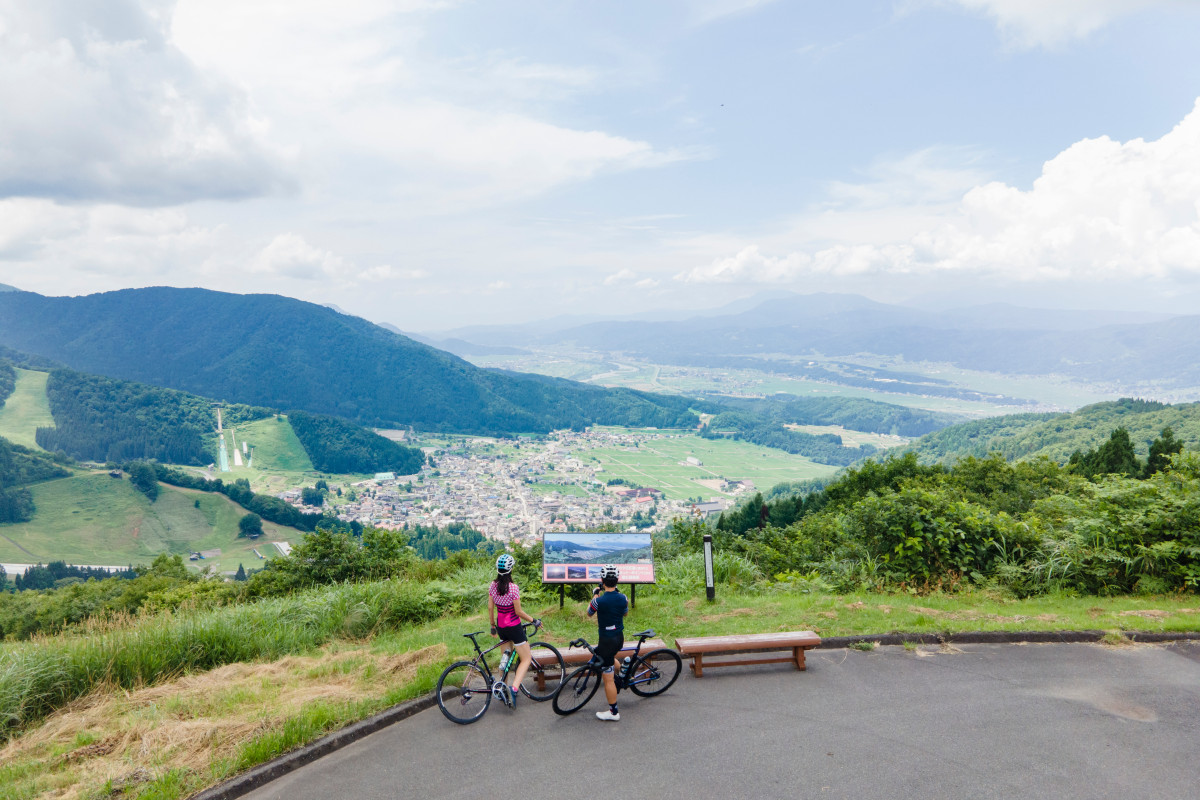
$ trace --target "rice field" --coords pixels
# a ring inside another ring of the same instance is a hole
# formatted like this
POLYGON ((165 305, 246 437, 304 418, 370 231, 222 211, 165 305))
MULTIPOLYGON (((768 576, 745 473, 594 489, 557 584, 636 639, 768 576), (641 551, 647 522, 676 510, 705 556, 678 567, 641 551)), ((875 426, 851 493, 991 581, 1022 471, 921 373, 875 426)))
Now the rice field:
POLYGON ((635 447, 613 447, 579 451, 577 457, 598 462, 605 470, 596 476, 602 480, 620 478, 629 482, 660 489, 668 498, 683 500, 698 496, 705 498, 725 494, 719 487, 724 480, 751 480, 759 490, 766 490, 779 483, 831 476, 840 468, 816 463, 805 457, 740 441, 704 439, 691 434, 659 438, 647 437, 635 447), (698 459, 699 465, 686 463, 689 456, 698 459))

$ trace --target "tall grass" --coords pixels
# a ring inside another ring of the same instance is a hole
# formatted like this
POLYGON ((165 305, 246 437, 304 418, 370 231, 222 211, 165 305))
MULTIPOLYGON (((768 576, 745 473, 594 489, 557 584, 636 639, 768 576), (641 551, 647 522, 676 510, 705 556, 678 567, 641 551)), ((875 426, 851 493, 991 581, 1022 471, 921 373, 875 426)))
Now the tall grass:
POLYGON ((6 646, 0 653, 0 736, 5 736, 105 684, 131 689, 184 673, 209 669, 229 663, 269 659, 310 650, 334 638, 362 638, 379 631, 477 609, 486 602, 486 585, 439 581, 424 584, 397 580, 366 584, 343 584, 249 604, 181 615, 161 614, 126 628, 117 628, 84 638, 53 638, 6 646))

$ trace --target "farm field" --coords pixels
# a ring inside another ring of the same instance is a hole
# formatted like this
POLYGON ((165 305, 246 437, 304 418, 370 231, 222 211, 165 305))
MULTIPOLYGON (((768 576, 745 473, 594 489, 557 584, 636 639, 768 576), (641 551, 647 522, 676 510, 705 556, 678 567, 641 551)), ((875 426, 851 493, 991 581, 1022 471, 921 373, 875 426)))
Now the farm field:
POLYGON ((50 410, 45 389, 49 373, 16 368, 17 379, 13 393, 0 409, 0 436, 20 445, 38 449, 35 439, 35 432, 37 427, 54 427, 54 422, 50 410))
POLYGON ((64 560, 72 563, 111 565, 148 563, 161 552, 187 555, 193 551, 221 548, 221 558, 194 563, 234 572, 240 562, 250 569, 260 561, 252 551, 255 546, 268 559, 278 552, 268 541, 299 542, 303 532, 263 521, 265 536, 256 543, 237 538, 238 522, 247 511, 222 495, 181 489, 160 484, 158 501, 151 503, 125 479, 117 480, 102 472, 88 472, 30 487, 38 511, 30 522, 0 526, 0 562, 32 563, 64 560))
POLYGON ((599 462, 604 470, 597 477, 603 480, 621 478, 629 482, 660 489, 668 498, 682 500, 697 496, 706 497, 721 494, 710 481, 751 479, 760 490, 766 490, 779 483, 831 476, 838 471, 838 467, 819 464, 804 457, 740 441, 703 439, 690 433, 667 438, 643 440, 638 447, 618 447, 579 451, 575 455, 583 460, 599 462), (683 463, 689 455, 702 461, 700 467, 683 463))
POLYGON ((841 436, 844 446, 852 447, 868 445, 881 449, 886 449, 901 446, 909 442, 911 438, 898 435, 869 433, 847 429, 841 426, 801 425, 794 425, 790 424, 783 426, 789 429, 814 435, 833 434, 841 436))

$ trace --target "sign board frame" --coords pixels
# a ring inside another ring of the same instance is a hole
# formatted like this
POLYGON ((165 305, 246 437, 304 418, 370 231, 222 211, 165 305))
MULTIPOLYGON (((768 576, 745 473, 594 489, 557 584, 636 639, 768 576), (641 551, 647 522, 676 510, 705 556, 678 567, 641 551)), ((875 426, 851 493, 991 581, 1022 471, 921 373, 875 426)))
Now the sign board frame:
POLYGON ((623 584, 651 584, 656 583, 651 534, 647 531, 632 533, 590 532, 542 533, 543 559, 542 583, 552 585, 595 584, 599 582, 600 567, 607 563, 614 563, 620 571, 619 582, 623 584), (547 551, 547 540, 551 541, 552 552, 547 551), (554 543, 561 543, 562 548, 556 547, 554 543))

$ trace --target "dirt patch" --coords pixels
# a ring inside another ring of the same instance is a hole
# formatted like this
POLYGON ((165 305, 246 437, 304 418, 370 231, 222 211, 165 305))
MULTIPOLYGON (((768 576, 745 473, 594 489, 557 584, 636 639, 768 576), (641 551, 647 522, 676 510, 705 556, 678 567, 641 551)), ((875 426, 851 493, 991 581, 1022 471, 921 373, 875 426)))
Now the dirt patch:
POLYGON ((830 619, 837 619, 839 614, 835 611, 820 611, 822 612, 817 612, 817 616, 830 619))
POLYGON ((715 614, 701 616, 700 620, 704 622, 711 622, 727 618, 752 615, 757 612, 753 609, 741 608, 715 614))
POLYGON ((878 605, 877 607, 880 612, 886 615, 892 613, 892 607, 887 605, 878 605))
POLYGON ((917 606, 911 606, 908 610, 913 613, 922 614, 935 617, 946 616, 947 612, 935 609, 917 606))
POLYGON ((866 607, 865 603, 861 601, 857 601, 857 602, 846 604, 845 608, 853 610, 857 610, 862 609, 866 607))
POLYGON ((1149 619, 1162 619, 1170 616, 1176 612, 1172 612, 1156 609, 1146 609, 1142 610, 1129 610, 1118 612, 1117 616, 1122 617, 1137 617, 1149 619))

